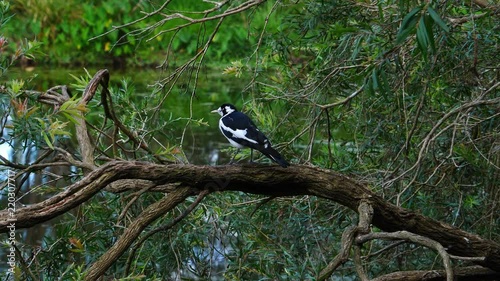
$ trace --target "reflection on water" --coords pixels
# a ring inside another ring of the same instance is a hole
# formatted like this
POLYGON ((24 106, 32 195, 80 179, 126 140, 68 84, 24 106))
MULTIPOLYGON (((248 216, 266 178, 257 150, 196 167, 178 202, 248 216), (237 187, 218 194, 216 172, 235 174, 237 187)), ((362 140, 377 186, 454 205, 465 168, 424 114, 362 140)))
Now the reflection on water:
MULTIPOLYGON (((181 82, 179 88, 174 88, 164 104, 166 110, 175 114, 171 119, 180 119, 174 124, 174 128, 165 128, 165 131, 171 132, 172 136, 178 140, 177 145, 182 141, 182 148, 187 158, 186 160, 192 164, 215 164, 220 161, 224 163, 229 160, 226 155, 219 155, 220 149, 228 146, 226 140, 220 133, 217 127, 219 116, 209 112, 224 102, 230 102, 236 104, 242 104, 242 91, 246 84, 242 79, 223 75, 221 70, 204 70, 200 75, 194 99, 191 96, 193 87, 181 82), (201 120, 209 125, 200 125, 186 120, 191 116, 195 120, 201 120), (192 98, 192 113, 189 105, 192 98)), ((74 91, 72 84, 76 82, 72 76, 80 77, 86 75, 86 69, 44 69, 36 68, 29 73, 19 68, 12 68, 5 79, 21 79, 29 81, 30 90, 43 91, 57 85, 68 85, 70 89, 74 91)), ((127 69, 126 71, 110 70, 110 86, 119 86, 122 80, 129 80, 136 91, 137 102, 148 98, 153 89, 152 85, 166 74, 156 69, 127 69)), ((90 76, 96 73, 97 69, 89 69, 90 76)), ((6 155, 5 146, 0 151, 0 155, 6 155)), ((162 140, 161 136, 155 136, 155 139, 162 140)))
MULTIPOLYGON (((209 112, 224 102, 230 102, 236 104, 241 104, 241 91, 246 85, 239 79, 222 76, 220 71, 211 72, 207 71, 202 76, 196 90, 196 97, 193 101, 192 112, 190 107, 191 93, 183 89, 172 92, 172 102, 167 98, 165 107, 170 108, 172 113, 179 115, 172 118, 188 118, 192 114, 193 119, 207 121, 208 126, 189 123, 184 119, 174 128, 167 129, 177 141, 177 145, 182 141, 181 146, 187 161, 192 164, 207 165, 213 165, 229 162, 229 155, 220 152, 222 148, 228 147, 227 140, 220 134, 217 124, 220 116, 209 112)), ((51 182, 54 174, 65 177, 69 180, 73 174, 72 167, 54 167, 49 169, 45 169, 43 173, 31 173, 28 178, 21 178, 16 181, 16 186, 22 185, 17 199, 20 206, 39 202, 63 188, 68 184, 60 181, 55 185, 51 182), (50 186, 51 193, 35 192, 40 188, 49 190, 46 186, 50 186)), ((43 91, 57 85, 68 85, 72 90, 71 85, 74 81, 70 74, 78 77, 86 75, 84 69, 41 69, 37 68, 32 72, 25 72, 20 69, 9 69, 8 80, 13 79, 29 80, 30 90, 43 91)), ((158 79, 162 77, 162 73, 158 70, 142 70, 130 69, 126 72, 110 71, 111 79, 110 85, 119 84, 122 79, 129 79, 137 91, 136 96, 143 98, 151 94, 151 85, 158 79)), ((18 246, 29 245, 33 248, 42 245, 44 237, 54 236, 52 225, 57 222, 58 218, 52 220, 28 229, 17 229, 18 246)), ((0 148, 0 155, 16 163, 26 164, 34 162, 43 152, 32 148, 15 151, 5 143, 0 148)), ((226 267, 222 256, 210 256, 219 251, 212 251, 205 253, 212 262, 217 261, 213 265, 221 270, 226 267)), ((7 206, 7 198, 4 191, 0 195, 0 206, 7 206)), ((195 271, 198 266, 195 260, 187 260, 187 265, 195 271)), ((0 182, 6 181, 6 170, 0 170, 0 182)), ((5 257, 5 248, 0 248, 0 256, 5 257)), ((202 255, 206 249, 193 249, 202 255)), ((5 269, 5 263, 0 263, 0 271, 5 269)), ((211 246, 223 251, 220 245, 211 246)), ((89 70, 90 75, 94 74, 96 70, 89 70)), ((162 136, 155 138, 162 142, 162 136)), ((4 136, 8 136, 8 132, 4 132, 4 136)))

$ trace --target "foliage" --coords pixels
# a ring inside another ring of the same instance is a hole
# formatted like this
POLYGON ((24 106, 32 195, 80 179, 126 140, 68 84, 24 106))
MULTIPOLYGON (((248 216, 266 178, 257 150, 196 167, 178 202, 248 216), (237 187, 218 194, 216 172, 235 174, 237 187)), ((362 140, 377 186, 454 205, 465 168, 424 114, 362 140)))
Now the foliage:
MULTIPOLYGON (((188 27, 174 34, 164 32, 182 22, 178 21, 166 22, 164 16, 158 14, 132 25, 113 31, 113 27, 135 22, 141 17, 141 13, 152 14, 161 5, 163 1, 115 1, 87 2, 52 0, 39 1, 17 0, 11 4, 16 16, 3 31, 14 43, 22 42, 25 37, 35 38, 42 44, 41 50, 46 56, 38 56, 37 63, 42 64, 84 65, 86 66, 107 64, 122 68, 125 64, 140 66, 161 63, 168 49, 177 59, 197 54, 206 35, 199 31, 197 26, 188 27), (21 35, 17 30, 26 30, 21 35)), ((224 24, 233 28, 223 28, 213 40, 213 47, 209 52, 212 60, 228 62, 230 58, 239 55, 239 51, 250 51, 252 45, 256 44, 255 37, 247 26, 260 24, 264 19, 259 14, 250 18, 243 14, 226 19, 224 24)), ((212 5, 196 0, 174 1, 168 8, 174 11, 191 11, 212 5)), ((210 21, 201 25, 206 29, 212 29, 216 25, 210 21)))
MULTIPOLYGON (((12 15, 10 15, 10 10, 11 8, 9 2, 5 1, 0 1, 0 31, 3 31, 0 34, 0 78, 4 76, 10 66, 11 66, 19 59, 24 57, 32 59, 36 55, 41 53, 39 49, 41 44, 35 40, 34 41, 30 41, 26 39, 20 40, 18 46, 12 50, 12 54, 8 54, 7 50, 10 45, 12 45, 8 43, 13 39, 2 34, 8 22, 12 19, 12 15)), ((15 92, 19 91, 21 87, 14 87, 15 92)))
MULTIPOLYGON (((31 6, 31 1, 16 1, 15 9, 28 24, 31 35, 41 41, 48 61, 55 57, 69 63, 86 58, 96 61, 104 56, 142 59, 144 53, 166 55, 165 75, 148 94, 137 94, 133 83, 125 79, 111 86, 115 113, 140 141, 148 144, 151 151, 140 150, 130 136, 120 133, 102 111, 101 92, 86 108, 78 107, 78 101, 92 75, 76 77, 72 88, 77 90, 76 96, 59 109, 38 105, 37 98, 27 91, 30 81, 12 80, 3 86, 1 108, 10 113, 9 136, 2 140, 23 153, 34 147, 42 154, 56 147, 76 151, 72 125, 79 113, 88 111, 86 116, 96 148, 96 159, 122 159, 187 162, 197 156, 185 152, 187 130, 195 131, 208 124, 198 113, 217 103, 231 99, 253 117, 292 163, 309 163, 355 176, 370 184, 375 191, 391 202, 499 242, 499 133, 498 56, 499 24, 493 8, 456 2, 380 1, 371 3, 347 0, 274 2, 224 19, 221 27, 214 21, 191 24, 177 30, 183 18, 162 21, 177 12, 197 20, 238 7, 241 1, 233 1, 230 7, 204 14, 193 14, 194 9, 209 9, 214 6, 205 2, 197 7, 190 1, 175 1, 162 12, 109 32, 115 26, 141 19, 140 11, 150 15, 161 3, 108 1, 82 4, 81 9, 71 9, 77 2, 43 1, 31 6), (226 60, 226 53, 234 62, 222 71, 246 90, 244 94, 233 93, 225 80, 224 87, 198 91, 203 83, 213 84, 214 77, 203 67, 213 61, 226 60), (195 57, 192 63, 171 63, 177 53, 195 57)), ((314 278, 338 251, 342 231, 357 220, 350 211, 317 198, 281 198, 256 206, 266 199, 239 193, 208 198, 183 221, 170 230, 157 233, 135 249, 135 255, 121 257, 108 272, 114 278, 161 280, 170 278, 252 280, 262 279, 303 280, 314 278)), ((45 237, 38 254, 33 245, 24 245, 24 257, 35 256, 31 272, 40 272, 40 279, 51 280, 64 275, 79 281, 82 270, 106 251, 135 216, 162 196, 157 194, 143 194, 137 202, 129 203, 133 195, 102 192, 74 213, 66 214, 54 227, 55 234, 45 237)), ((374 259, 367 267, 370 277, 393 271, 434 268, 435 253, 412 245, 397 245, 384 251, 387 243, 374 242, 361 253, 374 259)), ((191 200, 149 226, 147 232, 169 223, 189 206, 191 200)), ((6 69, 22 54, 29 54, 38 44, 25 41, 12 60, 2 58, 2 69, 6 69)), ((351 262, 335 273, 338 279, 352 280, 356 277, 351 262)), ((67 183, 80 179, 84 171, 67 169, 63 173, 67 183)), ((18 29, 21 22, 11 21, 10 31, 18 29)))
MULTIPOLYGON (((498 189, 499 177, 498 128, 498 67, 490 51, 498 48, 498 19, 491 10, 451 3, 400 1, 386 1, 369 4, 351 1, 303 1, 285 21, 286 32, 268 43, 262 63, 272 64, 278 71, 269 75, 267 81, 254 84, 252 106, 259 111, 286 115, 291 122, 284 122, 280 132, 290 132, 279 136, 284 140, 295 140, 290 149, 295 156, 305 161, 358 175, 373 183, 374 188, 389 200, 403 207, 419 210, 424 214, 498 240, 498 189), (254 105, 274 103, 278 99, 287 103, 277 112, 275 107, 254 105), (298 144, 309 143, 305 147, 298 144)), ((372 266, 372 273, 375 277, 385 270, 420 269, 424 262, 414 265, 410 261, 399 264, 384 263, 390 267, 372 266)), ((412 261, 422 253, 404 248, 396 248, 389 254, 396 255, 403 253, 412 261)))

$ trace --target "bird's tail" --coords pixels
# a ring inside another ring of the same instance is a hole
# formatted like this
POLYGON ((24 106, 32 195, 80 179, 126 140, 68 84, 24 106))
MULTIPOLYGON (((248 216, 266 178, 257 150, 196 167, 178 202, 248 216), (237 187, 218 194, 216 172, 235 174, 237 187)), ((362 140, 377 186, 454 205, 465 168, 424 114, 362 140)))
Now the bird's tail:
POLYGON ((285 168, 289 166, 290 165, 281 155, 281 154, 271 147, 269 146, 268 148, 261 150, 262 153, 272 160, 280 165, 285 168))

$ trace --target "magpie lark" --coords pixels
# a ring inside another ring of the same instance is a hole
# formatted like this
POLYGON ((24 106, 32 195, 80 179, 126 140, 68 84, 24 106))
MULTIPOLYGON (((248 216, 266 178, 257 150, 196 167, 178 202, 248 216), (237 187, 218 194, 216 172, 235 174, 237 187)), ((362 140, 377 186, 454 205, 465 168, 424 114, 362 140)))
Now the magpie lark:
POLYGON ((217 113, 222 116, 219 122, 219 127, 222 133, 228 140, 232 146, 238 148, 237 154, 239 149, 247 147, 251 149, 251 162, 253 159, 253 149, 256 149, 275 162, 285 168, 289 166, 289 164, 276 150, 272 148, 271 144, 267 137, 260 131, 249 117, 243 113, 238 111, 232 104, 223 104, 217 109, 210 112, 217 113))

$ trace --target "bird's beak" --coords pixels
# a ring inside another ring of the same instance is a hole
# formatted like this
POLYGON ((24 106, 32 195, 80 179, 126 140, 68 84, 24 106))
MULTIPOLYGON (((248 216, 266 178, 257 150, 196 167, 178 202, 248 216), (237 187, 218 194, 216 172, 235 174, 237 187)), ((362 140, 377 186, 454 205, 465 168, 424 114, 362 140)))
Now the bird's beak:
POLYGON ((211 113, 218 113, 218 109, 214 109, 216 110, 212 110, 211 113))

